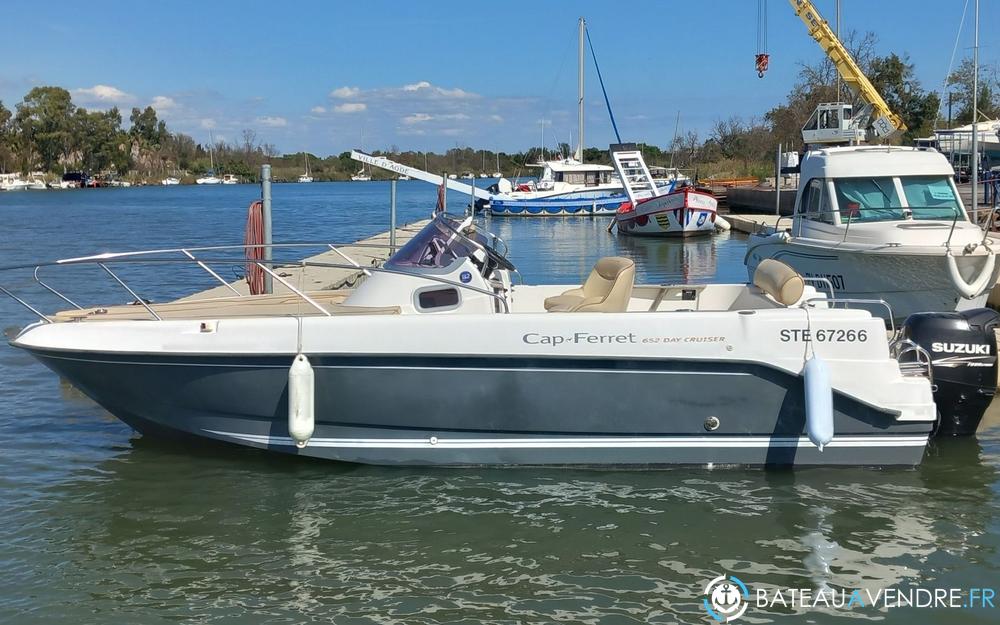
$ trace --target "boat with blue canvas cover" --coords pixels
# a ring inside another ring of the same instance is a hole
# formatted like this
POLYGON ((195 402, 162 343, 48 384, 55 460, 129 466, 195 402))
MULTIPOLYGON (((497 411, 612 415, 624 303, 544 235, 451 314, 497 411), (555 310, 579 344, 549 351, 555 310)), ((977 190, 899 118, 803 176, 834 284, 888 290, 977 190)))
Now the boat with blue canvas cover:
POLYGON ((586 164, 571 158, 561 160, 544 162, 542 174, 538 180, 515 187, 503 178, 489 189, 493 195, 487 207, 491 214, 497 216, 556 216, 579 215, 614 215, 618 208, 628 199, 620 182, 612 176, 614 168, 598 164, 586 164))

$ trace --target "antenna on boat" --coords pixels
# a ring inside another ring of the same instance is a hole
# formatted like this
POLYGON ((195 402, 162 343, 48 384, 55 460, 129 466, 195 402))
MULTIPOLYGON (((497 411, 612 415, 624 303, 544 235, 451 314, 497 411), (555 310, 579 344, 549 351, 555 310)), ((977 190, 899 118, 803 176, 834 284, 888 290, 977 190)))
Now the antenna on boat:
POLYGON ((584 163, 584 38, 586 30, 586 23, 584 18, 580 16, 578 25, 579 31, 578 60, 578 144, 576 159, 581 163, 584 163))

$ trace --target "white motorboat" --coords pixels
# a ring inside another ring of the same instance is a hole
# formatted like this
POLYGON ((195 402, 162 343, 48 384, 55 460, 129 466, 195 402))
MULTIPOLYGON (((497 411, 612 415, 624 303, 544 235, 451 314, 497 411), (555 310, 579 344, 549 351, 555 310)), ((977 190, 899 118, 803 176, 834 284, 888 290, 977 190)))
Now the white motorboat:
POLYGON ((19 191, 31 189, 31 183, 21 179, 19 174, 0 174, 0 190, 9 191, 19 191))
MULTIPOLYGON (((918 311, 957 311, 982 306, 1000 274, 994 243, 979 226, 969 221, 953 178, 953 167, 934 149, 878 146, 830 147, 808 152, 801 161, 801 178, 790 228, 779 227, 774 231, 751 236, 745 261, 750 276, 763 259, 778 259, 804 275, 828 281, 838 298, 885 299, 890 305, 898 321, 918 311)), ((885 308, 871 310, 885 316, 885 308)))
MULTIPOLYGON (((301 264, 351 268, 371 274, 355 290, 303 292, 274 272, 278 294, 152 304, 141 298, 141 287, 127 286, 137 305, 84 307, 45 316, 19 296, 15 299, 42 317, 11 340, 131 426, 149 435, 198 437, 286 453, 352 462, 405 465, 544 465, 793 464, 912 465, 920 462, 939 416, 977 422, 996 384, 995 336, 948 322, 948 341, 986 344, 994 362, 980 369, 989 385, 961 409, 934 402, 927 353, 918 343, 900 339, 892 355, 882 320, 863 310, 832 307, 826 297, 779 261, 762 262, 751 285, 636 285, 633 261, 616 257, 600 259, 582 285, 527 286, 510 280, 515 270, 498 239, 478 230, 471 221, 439 215, 380 268, 305 261, 301 264)), ((116 263, 162 262, 168 257, 197 267, 246 261, 241 246, 227 259, 223 248, 94 255, 43 266, 99 264, 120 280, 116 263)), ((934 319, 905 330, 919 341, 940 340, 934 319)), ((938 394, 957 386, 934 377, 938 394)), ((56 288, 55 274, 47 276, 45 290, 56 288)), ((32 272, 33 264, 3 270, 32 272)))
POLYGON ((220 184, 224 181, 213 173, 210 172, 205 175, 196 179, 196 184, 201 185, 216 185, 220 184))
POLYGON ((162 186, 171 186, 180 184, 180 179, 175 177, 168 177, 160 181, 162 186))
POLYGON ((363 164, 361 168, 356 174, 351 176, 351 181, 371 181, 371 175, 367 171, 363 164))
POLYGON ((241 182, 239 176, 232 174, 224 174, 222 178, 222 184, 229 185, 240 184, 241 182))
POLYGON ((717 201, 711 193, 686 186, 674 188, 679 180, 675 179, 666 185, 659 185, 645 162, 641 152, 635 144, 613 144, 610 149, 616 172, 626 191, 629 200, 616 211, 614 224, 619 234, 635 236, 687 237, 714 233, 717 227, 728 229, 728 223, 717 215, 717 201))

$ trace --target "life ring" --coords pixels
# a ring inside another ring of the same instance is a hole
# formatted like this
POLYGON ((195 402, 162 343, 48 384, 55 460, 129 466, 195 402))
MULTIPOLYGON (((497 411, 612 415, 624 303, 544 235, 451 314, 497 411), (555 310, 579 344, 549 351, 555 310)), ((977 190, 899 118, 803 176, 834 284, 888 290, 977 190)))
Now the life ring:
POLYGON ((954 287, 966 299, 973 299, 983 294, 994 286, 1000 276, 1000 263, 996 263, 996 253, 987 247, 989 253, 986 260, 977 277, 970 283, 965 281, 959 272, 955 258, 949 249, 946 253, 948 272, 954 287))

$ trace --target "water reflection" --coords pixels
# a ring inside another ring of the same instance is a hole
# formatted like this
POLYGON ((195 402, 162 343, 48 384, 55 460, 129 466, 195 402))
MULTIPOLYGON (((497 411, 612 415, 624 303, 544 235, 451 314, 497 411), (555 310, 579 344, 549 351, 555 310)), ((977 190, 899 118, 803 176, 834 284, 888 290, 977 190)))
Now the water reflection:
MULTIPOLYGON (((701 620, 700 585, 723 569, 760 588, 867 588, 952 582, 951 568, 961 559, 971 575, 996 570, 996 537, 985 530, 997 524, 996 468, 983 462, 975 445, 943 446, 918 470, 703 471, 682 469, 650 472, 386 469, 306 461, 217 446, 193 449, 140 439, 132 447, 46 490, 43 505, 17 511, 22 524, 10 537, 12 571, 28 571, 36 600, 56 611, 84 602, 91 610, 210 621, 279 618, 295 620, 349 617, 365 622, 439 623, 456 620, 525 621, 620 619, 639 623, 701 620)), ((790 610, 754 611, 764 623, 790 610)), ((0 581, 21 585, 10 571, 0 574, 0 581)), ((816 622, 843 616, 809 612, 816 622)), ((902 621, 890 611, 887 621, 902 621)))

